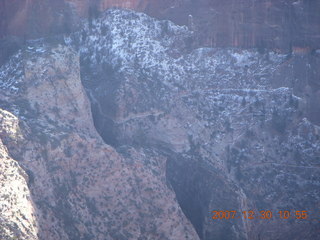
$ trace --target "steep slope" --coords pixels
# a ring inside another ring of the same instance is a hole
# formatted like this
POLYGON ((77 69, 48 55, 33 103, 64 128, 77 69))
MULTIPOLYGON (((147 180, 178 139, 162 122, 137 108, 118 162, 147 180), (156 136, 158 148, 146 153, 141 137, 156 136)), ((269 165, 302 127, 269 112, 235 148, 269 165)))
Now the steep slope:
POLYGON ((319 55, 285 55, 269 52, 262 54, 253 50, 219 49, 202 48, 191 50, 193 34, 184 27, 179 27, 167 21, 157 21, 141 13, 119 10, 110 10, 73 37, 72 44, 79 46, 81 57, 81 77, 92 103, 95 126, 106 142, 115 146, 128 145, 154 148, 169 158, 166 175, 175 190, 180 205, 195 227, 201 239, 225 238, 231 239, 274 239, 278 237, 294 239, 314 239, 318 234, 316 230, 319 226, 317 218, 319 195, 317 191, 319 184, 319 128, 304 117, 309 117, 308 107, 311 103, 304 94, 318 76, 319 55), (275 214, 271 221, 261 220, 258 216, 255 220, 239 219, 213 222, 209 213, 213 210, 227 210, 246 211, 254 209, 258 215, 259 211, 271 211, 275 214), (293 217, 295 211, 309 210, 310 217, 306 220, 298 220, 293 217), (293 218, 289 221, 278 218, 278 210, 291 210, 293 218))
POLYGON ((1 68, 0 84, 0 100, 1 115, 0 136, 4 145, 1 144, 1 185, 6 187, 1 188, 1 239, 10 239, 15 236, 21 239, 161 239, 198 239, 190 223, 183 214, 172 191, 167 188, 165 176, 165 166, 166 158, 156 155, 153 150, 123 147, 120 154, 111 147, 105 144, 95 130, 92 121, 89 102, 81 85, 78 54, 66 47, 46 45, 40 46, 30 47, 20 52, 1 68))

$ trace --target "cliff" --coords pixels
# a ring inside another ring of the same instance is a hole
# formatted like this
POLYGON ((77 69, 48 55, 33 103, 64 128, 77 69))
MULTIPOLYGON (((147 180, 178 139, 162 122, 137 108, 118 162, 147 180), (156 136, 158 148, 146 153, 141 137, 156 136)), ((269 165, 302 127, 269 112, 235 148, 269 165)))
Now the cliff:
POLYGON ((30 41, 0 68, 0 140, 1 166, 0 185, 7 186, 0 193, 0 206, 5 206, 5 214, 0 219, 0 238, 43 239, 219 239, 317 239, 319 226, 319 163, 320 147, 319 108, 314 101, 319 95, 319 52, 308 53, 298 48, 290 55, 275 51, 253 49, 196 47, 198 33, 185 26, 179 26, 167 20, 157 20, 143 13, 120 9, 109 9, 98 17, 82 23, 76 32, 55 38, 47 38, 30 41), (235 219, 212 219, 212 210, 256 211, 254 219, 240 217, 235 219), (259 219, 259 211, 273 211, 272 219, 259 219), (291 219, 281 219, 277 213, 281 210, 291 211, 291 219), (308 219, 297 219, 294 211, 308 211, 308 219))
POLYGON ((82 81, 92 102, 92 110, 96 128, 105 141, 114 146, 129 145, 154 148, 169 159, 167 166, 167 178, 173 187, 180 205, 186 215, 191 221, 201 239, 260 239, 288 238, 297 239, 313 239, 316 235, 316 229, 319 224, 316 219, 318 193, 316 191, 319 181, 317 177, 319 148, 319 127, 310 122, 310 115, 319 117, 319 114, 312 115, 308 110, 311 103, 305 94, 318 76, 319 55, 296 55, 290 56, 273 52, 260 53, 253 50, 199 48, 190 51, 190 39, 194 39, 193 34, 185 27, 179 27, 168 21, 157 21, 143 14, 138 14, 128 11, 113 10, 107 12, 72 38, 71 42, 79 47, 80 55, 82 81), (230 221, 212 221, 209 213, 213 210, 222 210, 233 209, 239 212, 254 209, 257 213, 261 210, 272 210, 276 215, 278 210, 307 208, 311 215, 309 221, 284 221, 276 217, 272 221, 237 219, 230 221), (301 73, 309 72, 308 69, 313 69, 313 77, 301 73))
POLYGON ((202 0, 198 1, 180 0, 171 1, 165 0, 128 0, 124 1, 114 0, 77 1, 73 0, 42 1, 36 0, 27 0, 15 1, 3 0, 0 4, 0 37, 15 35, 25 38, 37 38, 45 35, 68 32, 78 26, 79 18, 94 15, 111 7, 121 7, 143 12, 160 19, 168 19, 180 25, 186 25, 197 33, 198 44, 213 47, 231 47, 251 48, 256 47, 261 48, 276 49, 286 52, 290 52, 294 46, 304 47, 319 48, 320 30, 320 3, 316 1, 299 1, 289 0, 285 1, 271 0, 254 1, 248 0, 243 1, 231 0, 224 1, 214 0, 202 0))
POLYGON ((166 186, 165 171, 166 158, 154 154, 152 150, 122 147, 122 155, 103 142, 93 126, 89 102, 81 85, 79 59, 77 54, 67 47, 46 45, 41 47, 30 47, 14 56, 9 63, 1 68, 0 104, 1 112, 0 118, 1 156, 1 206, 2 211, 0 238, 5 239, 72 239, 137 239, 141 236, 150 239, 163 239, 173 237, 177 239, 194 239, 198 238, 190 223, 183 214, 172 191, 166 186))

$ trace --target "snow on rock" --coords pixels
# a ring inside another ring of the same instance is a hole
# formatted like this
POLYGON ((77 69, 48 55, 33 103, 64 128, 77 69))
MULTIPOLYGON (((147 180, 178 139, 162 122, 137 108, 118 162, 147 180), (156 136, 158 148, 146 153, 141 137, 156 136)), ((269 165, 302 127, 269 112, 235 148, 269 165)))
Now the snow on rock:
MULTIPOLYGON (((278 65, 284 60, 284 55, 270 53, 270 59, 264 59, 254 50, 236 50, 231 49, 227 51, 220 49, 201 48, 188 52, 188 41, 192 41, 192 33, 186 27, 175 26, 171 21, 156 21, 147 15, 126 10, 113 9, 105 12, 101 18, 95 20, 90 24, 86 23, 84 28, 75 38, 75 42, 80 45, 81 62, 91 68, 98 66, 106 66, 133 74, 137 74, 135 69, 140 68, 146 78, 152 79, 156 75, 160 75, 162 79, 161 84, 171 87, 178 86, 183 89, 188 85, 193 89, 207 87, 236 87, 252 87, 253 83, 259 88, 267 88, 270 84, 264 76, 270 76, 278 65), (229 81, 237 77, 239 81, 229 81)), ((96 79, 89 79, 84 73, 84 82, 97 81, 96 79)))
MULTIPOLYGON (((225 209, 225 200, 215 183, 219 182, 223 189, 230 192, 228 200, 233 208, 259 210, 285 208, 292 209, 304 208, 314 212, 319 196, 316 192, 319 181, 317 164, 320 144, 315 126, 302 124, 302 120, 306 110, 304 98, 293 95, 294 81, 293 67, 296 61, 301 66, 307 66, 307 59, 298 59, 273 52, 260 53, 256 50, 209 48, 192 49, 193 33, 184 27, 174 26, 171 22, 155 20, 144 14, 126 10, 112 9, 104 13, 102 17, 89 23, 78 33, 73 35, 71 45, 79 47, 82 81, 91 99, 96 127, 105 141, 116 146, 129 145, 159 149, 169 156, 167 175, 186 214, 194 225, 199 235, 206 239, 220 238, 224 237, 222 229, 227 226, 222 221, 213 226, 206 214, 201 215, 203 221, 199 223, 199 216, 194 214, 195 209, 200 209, 204 212, 209 212, 214 208, 225 209), (315 177, 309 178, 309 174, 315 177)), ((312 222, 308 221, 308 231, 296 222, 281 222, 276 220, 271 224, 265 222, 237 223, 230 239, 242 239, 259 238, 259 229, 267 228, 270 232, 269 240, 279 237, 297 236, 311 239, 316 233, 312 222)))

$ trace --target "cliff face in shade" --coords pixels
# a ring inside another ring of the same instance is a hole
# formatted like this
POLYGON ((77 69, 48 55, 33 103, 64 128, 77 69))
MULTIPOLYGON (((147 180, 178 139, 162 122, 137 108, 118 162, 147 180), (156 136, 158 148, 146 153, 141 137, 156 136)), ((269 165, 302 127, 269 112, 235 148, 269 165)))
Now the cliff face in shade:
POLYGON ((198 1, 185 1, 165 11, 164 18, 172 20, 177 23, 182 24, 188 24, 191 28, 197 32, 197 37, 202 44, 213 47, 234 47, 249 48, 256 47, 260 48, 277 49, 284 51, 290 51, 290 47, 297 46, 304 47, 319 48, 320 26, 320 16, 319 11, 320 7, 320 3, 316 1, 301 1, 287 0, 283 1, 271 0, 252 1, 250 0, 241 1, 233 0, 222 1, 216 0, 202 0, 198 1))
POLYGON ((79 17, 88 17, 90 10, 103 11, 111 7, 127 8, 144 12, 152 16, 162 19, 168 19, 180 25, 186 25, 197 33, 198 44, 213 47, 231 47, 251 48, 256 47, 261 48, 276 49, 280 51, 289 52, 296 46, 304 48, 309 47, 315 49, 320 47, 320 5, 319 1, 298 0, 300 1, 290 0, 283 1, 275 0, 267 0, 257 1, 247 0, 243 1, 233 0, 222 1, 218 0, 201 0, 197 1, 183 0, 170 1, 166 0, 97 0, 93 1, 63 0, 52 1, 26 0, 19 1, 3 0, 0 4, 0 37, 15 35, 28 38, 34 38, 53 33, 67 32, 76 27, 79 21, 79 17))
POLYGON ((0 238, 4 240, 16 238, 23 239, 138 239, 142 236, 146 239, 198 239, 195 231, 180 209, 172 190, 167 188, 165 175, 166 157, 157 155, 152 149, 136 149, 129 147, 122 147, 119 152, 104 143, 94 128, 89 103, 81 84, 78 54, 66 47, 46 45, 42 47, 32 47, 20 52, 1 68, 0 85, 0 134, 1 166, 0 183, 1 228, 0 238))
POLYGON ((13 35, 25 38, 37 38, 51 34, 64 33, 74 29, 79 21, 79 17, 88 17, 90 10, 101 11, 111 7, 116 7, 134 9, 143 11, 146 7, 148 1, 142 0, 128 0, 124 1, 110 0, 85 0, 81 1, 77 0, 60 0, 54 1, 44 0, 16 0, 12 1, 4 0, 0 2, 0 37, 3 37, 13 35))

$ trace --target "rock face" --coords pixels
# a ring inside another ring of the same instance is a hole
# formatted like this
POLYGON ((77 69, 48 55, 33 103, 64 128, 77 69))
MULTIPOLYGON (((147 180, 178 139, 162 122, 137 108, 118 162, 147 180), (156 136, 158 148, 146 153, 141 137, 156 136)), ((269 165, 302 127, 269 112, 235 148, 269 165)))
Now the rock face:
POLYGON ((67 47, 46 45, 41 47, 32 47, 20 52, 1 68, 0 104, 1 110, 0 114, 1 160, 1 187, 1 223, 0 239, 7 239, 71 239, 170 239, 198 239, 195 231, 180 209, 173 191, 167 188, 165 174, 166 158, 158 155, 151 149, 134 149, 130 147, 122 147, 119 154, 111 147, 105 144, 95 130, 91 116, 90 105, 81 84, 78 55, 67 47))
POLYGON ((320 146, 319 109, 313 102, 319 94, 319 53, 306 53, 297 49, 290 56, 272 51, 242 50, 234 48, 197 48, 197 33, 168 21, 158 21, 144 14, 127 10, 111 9, 81 26, 79 31, 61 39, 45 39, 32 41, 0 68, 0 144, 1 162, 0 185, 5 187, 0 193, 0 206, 5 208, 5 214, 0 216, 1 239, 99 239, 205 239, 316 239, 319 234, 319 166, 320 146), (212 211, 237 210, 239 218, 212 220, 212 211), (308 211, 308 219, 296 219, 295 211, 308 211), (242 218, 241 211, 255 211, 254 219, 242 218), (291 219, 280 219, 278 211, 291 211, 291 219), (273 211, 272 219, 260 219, 261 211, 273 211))
POLYGON ((18 120, 15 116, 4 110, 0 110, 0 170, 1 168, 0 177, 1 188, 0 195, 0 207, 1 211, 0 222, 0 233, 1 239, 36 239, 37 231, 37 224, 35 216, 35 211, 34 207, 27 184, 28 180, 28 176, 14 159, 9 156, 8 151, 2 141, 9 142, 16 144, 21 137, 18 120))
POLYGON ((158 18, 171 20, 177 24, 189 26, 196 34, 199 44, 214 47, 236 47, 249 48, 256 47, 261 48, 276 49, 286 52, 291 51, 293 47, 311 48, 315 49, 320 48, 319 42, 320 38, 320 5, 319 1, 295 0, 280 1, 276 0, 265 0, 257 1, 247 0, 243 1, 233 0, 222 1, 218 0, 200 0, 196 1, 184 0, 176 0, 172 1, 164 0, 89 0, 58 0, 54 1, 26 0, 19 1, 3 0, 0 4, 0 37, 11 35, 16 35, 28 38, 40 37, 45 34, 67 32, 75 28, 80 17, 88 16, 96 11, 103 11, 111 7, 129 8, 137 11, 141 11, 158 18))
MULTIPOLYGON (((228 0, 224 1, 214 0, 200 0, 198 1, 181 1, 162 13, 160 17, 171 20, 179 24, 187 25, 197 33, 198 40, 203 45, 214 47, 232 47, 250 48, 255 47, 260 48, 277 49, 285 52, 289 52, 293 46, 319 48, 319 33, 320 15, 318 14, 320 7, 319 2, 313 1, 302 1, 288 0, 284 1, 272 0, 246 1, 228 0)), ((159 11, 155 9, 154 14, 159 11)))
POLYGON ((311 104, 304 94, 318 75, 319 55, 303 54, 285 55, 273 52, 260 53, 250 50, 199 48, 191 51, 193 35, 186 27, 179 27, 167 21, 157 21, 143 14, 137 14, 130 11, 113 10, 106 13, 73 37, 73 44, 79 46, 80 52, 82 81, 91 99, 95 126, 106 142, 114 146, 128 145, 154 148, 169 159, 167 166, 167 177, 174 189, 183 211, 191 221, 201 239, 276 239, 312 239, 316 237, 319 224, 316 215, 318 211, 319 159, 320 150, 319 127, 308 120, 310 113, 307 106, 311 104), (272 221, 261 220, 258 216, 255 220, 211 221, 211 210, 232 210, 240 212, 252 209, 257 213, 270 210, 275 215, 272 221), (296 220, 286 221, 278 217, 278 211, 286 209, 294 212, 304 208, 311 214, 307 221, 296 220), (313 76, 300 74, 308 71, 313 68, 313 76))
POLYGON ((79 17, 88 17, 89 14, 96 14, 92 11, 102 11, 111 7, 117 7, 134 9, 143 11, 146 8, 147 2, 146 0, 128 0, 124 1, 112 0, 85 0, 81 1, 75 0, 60 0, 54 1, 44 0, 16 0, 12 1, 4 0, 0 4, 0 12, 1 16, 0 21, 0 37, 14 35, 26 38, 37 38, 46 35, 67 32, 75 28, 75 24, 79 21, 79 17))

